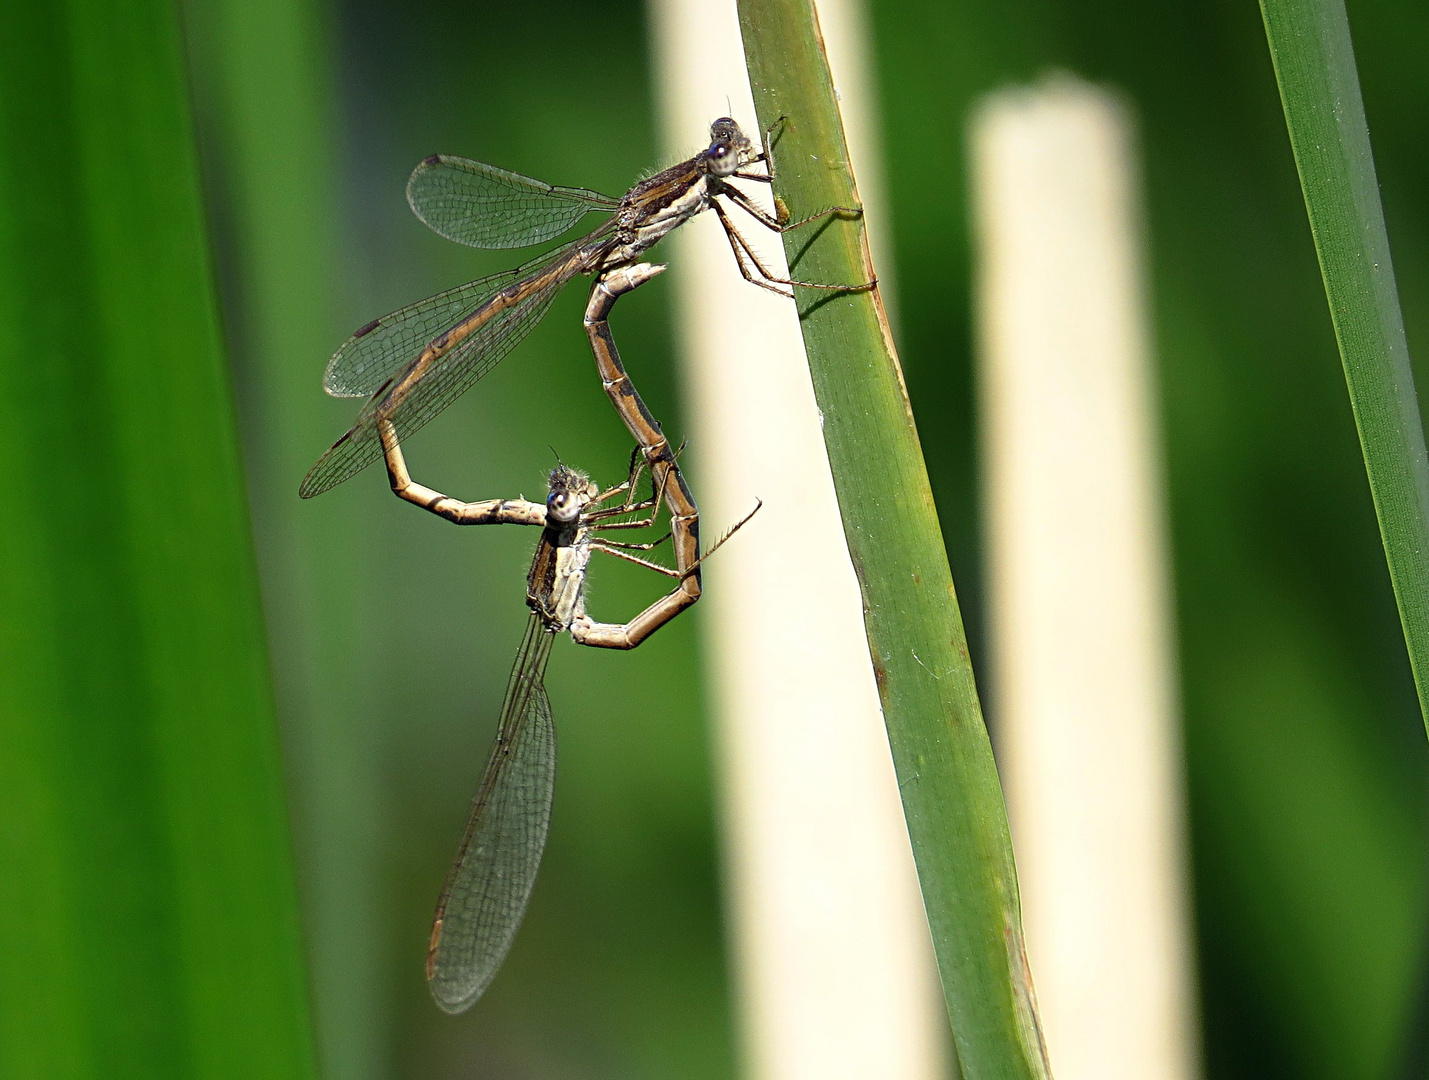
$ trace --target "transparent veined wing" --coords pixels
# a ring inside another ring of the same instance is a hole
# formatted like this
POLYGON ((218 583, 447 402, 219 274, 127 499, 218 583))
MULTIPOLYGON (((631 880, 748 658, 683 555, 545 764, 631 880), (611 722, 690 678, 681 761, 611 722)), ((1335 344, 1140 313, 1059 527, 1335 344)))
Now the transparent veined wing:
POLYGON ((520 278, 522 267, 498 273, 434 295, 372 321, 353 333, 330 358, 323 377, 324 390, 333 397, 368 397, 396 374, 439 334, 476 310, 499 291, 520 278))
POLYGON ((466 1010, 485 992, 507 954, 527 907, 547 839, 554 788, 556 748, 554 724, 542 680, 554 635, 533 614, 509 678, 498 733, 472 807, 458 852, 439 901, 427 957, 427 977, 438 1006, 451 1014, 466 1010))
POLYGON ((348 340, 331 359, 324 382, 330 393, 368 393, 372 395, 350 430, 319 459, 301 483, 300 496, 310 498, 340 484, 382 456, 378 417, 391 421, 400 440, 414 433, 484 376, 536 326, 566 282, 582 271, 586 238, 552 252, 525 266, 437 295, 371 323, 348 340))
POLYGON ((594 211, 610 212, 619 206, 619 200, 586 189, 555 186, 476 161, 447 155, 434 155, 421 162, 412 173, 407 186, 407 198, 415 215, 440 236, 467 245, 487 249, 524 247, 551 240, 568 230, 585 214, 594 211))

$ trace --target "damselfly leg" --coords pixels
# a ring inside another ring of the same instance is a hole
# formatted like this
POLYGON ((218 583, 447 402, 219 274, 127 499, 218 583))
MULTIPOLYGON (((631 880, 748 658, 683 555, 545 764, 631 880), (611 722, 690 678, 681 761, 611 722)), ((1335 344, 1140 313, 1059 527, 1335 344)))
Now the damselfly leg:
MULTIPOLYGON (((859 285, 844 285, 810 282, 776 276, 765 267, 747 239, 737 228, 724 208, 716 201, 711 204, 722 227, 742 276, 750 283, 787 298, 793 298, 792 287, 848 292, 868 291, 876 286, 876 278, 859 285), (759 274, 751 273, 751 265, 759 274)), ((859 217, 863 212, 861 207, 833 206, 793 221, 788 220, 787 209, 776 197, 776 213, 772 214, 762 208, 744 192, 726 183, 720 193, 766 228, 780 235, 810 224, 838 216, 859 217)), ((782 128, 788 118, 782 117, 763 132, 762 151, 753 162, 765 165, 766 174, 743 171, 734 172, 733 178, 773 185, 777 176, 773 151, 774 133, 782 128)))

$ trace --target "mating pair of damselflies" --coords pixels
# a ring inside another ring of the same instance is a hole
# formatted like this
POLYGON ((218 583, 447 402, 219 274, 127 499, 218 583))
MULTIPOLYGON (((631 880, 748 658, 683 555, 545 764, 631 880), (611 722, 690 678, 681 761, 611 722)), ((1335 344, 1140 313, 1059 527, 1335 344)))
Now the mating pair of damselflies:
POLYGON ((770 129, 758 150, 731 118, 712 123, 708 148, 639 183, 618 199, 580 188, 558 187, 475 161, 441 155, 426 158, 411 175, 406 192, 414 213, 442 237, 480 248, 518 248, 554 240, 592 211, 611 215, 591 232, 516 268, 428 298, 363 326, 340 347, 327 366, 323 385, 331 395, 369 398, 351 429, 326 452, 303 479, 301 496, 318 495, 383 457, 394 493, 457 524, 539 524, 544 530, 527 580, 531 619, 509 679, 496 737, 436 912, 427 958, 428 982, 440 1007, 462 1012, 484 992, 504 958, 523 917, 546 841, 554 786, 555 736, 543 678, 553 636, 568 630, 581 645, 631 649, 700 598, 699 513, 670 445, 622 366, 607 320, 615 300, 665 269, 640 260, 662 237, 707 209, 717 214, 745 280, 788 297, 795 286, 839 290, 870 288, 800 282, 771 275, 731 219, 726 202, 777 233, 858 208, 833 207, 793 222, 761 207, 733 182, 774 183, 770 129), (626 483, 602 493, 583 475, 562 465, 553 471, 545 504, 520 499, 461 502, 411 480, 400 444, 486 374, 532 330, 565 284, 580 274, 595 277, 584 320, 605 390, 638 445, 626 483), (675 578, 675 588, 627 623, 599 623, 584 612, 584 584, 588 559, 596 550, 624 558, 675 578), (668 536, 647 545, 615 541, 602 534, 654 525, 662 502, 671 516, 668 536), (676 566, 666 567, 643 555, 669 538, 676 566), (642 501, 635 490, 645 469, 651 475, 652 495, 642 501))

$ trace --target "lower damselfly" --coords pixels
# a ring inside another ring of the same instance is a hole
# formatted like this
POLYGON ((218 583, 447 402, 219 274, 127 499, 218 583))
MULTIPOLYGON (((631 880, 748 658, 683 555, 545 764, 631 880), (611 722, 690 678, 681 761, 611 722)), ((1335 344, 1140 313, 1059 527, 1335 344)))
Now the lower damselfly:
MULTIPOLYGON (((465 524, 543 524, 543 531, 527 579, 528 624, 509 677, 494 743, 472 805, 457 853, 440 896, 429 941, 426 970, 432 994, 443 1011, 464 1012, 485 992, 508 952, 526 910, 546 843, 554 790, 556 742, 552 712, 544 686, 544 673, 555 636, 568 630, 579 643, 601 647, 629 648, 680 610, 661 611, 659 622, 640 633, 634 625, 597 623, 585 611, 585 577, 592 553, 602 551, 676 577, 688 577, 698 566, 667 568, 637 553, 657 548, 664 538, 648 544, 618 542, 603 534, 613 530, 647 528, 655 523, 662 496, 657 486, 650 499, 636 503, 633 495, 643 464, 637 453, 629 481, 602 493, 585 475, 562 464, 552 471, 546 505, 515 499, 451 505, 442 515, 465 524), (616 506, 605 505, 623 492, 627 498, 616 506)), ((711 553, 748 520, 747 516, 711 549, 711 553)))

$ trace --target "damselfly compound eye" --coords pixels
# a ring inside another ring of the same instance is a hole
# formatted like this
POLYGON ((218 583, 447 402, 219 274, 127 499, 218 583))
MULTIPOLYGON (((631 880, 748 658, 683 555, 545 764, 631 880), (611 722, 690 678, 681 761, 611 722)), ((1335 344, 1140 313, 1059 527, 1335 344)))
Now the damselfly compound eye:
POLYGON ((579 501, 567 492, 559 492, 548 495, 547 506, 548 518, 561 523, 567 523, 576 519, 579 513, 579 501))
POLYGON ((739 156, 727 142, 717 141, 710 146, 705 155, 708 166, 710 172, 717 176, 728 176, 734 173, 739 167, 739 156))

